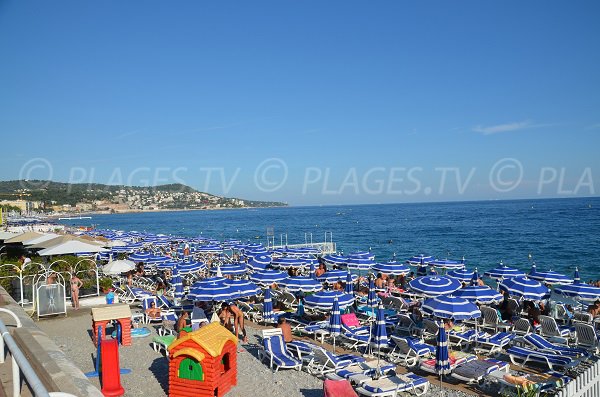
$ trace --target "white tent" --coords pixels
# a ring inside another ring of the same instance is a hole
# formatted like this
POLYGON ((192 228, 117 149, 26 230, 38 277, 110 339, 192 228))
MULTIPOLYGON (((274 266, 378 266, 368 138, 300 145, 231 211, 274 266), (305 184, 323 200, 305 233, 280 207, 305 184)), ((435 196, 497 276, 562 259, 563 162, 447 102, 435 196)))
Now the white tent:
POLYGON ((114 274, 112 275, 124 273, 133 270, 135 267, 135 262, 128 260, 116 260, 108 263, 102 267, 103 273, 108 275, 109 274, 114 274))
POLYGON ((90 244, 75 240, 71 240, 57 245, 49 248, 44 249, 38 252, 39 256, 62 255, 68 254, 87 253, 105 252, 110 251, 99 246, 95 244, 90 244))
POLYGON ((57 237, 60 237, 60 235, 53 233, 49 233, 23 242, 23 245, 32 245, 44 242, 53 239, 57 237))

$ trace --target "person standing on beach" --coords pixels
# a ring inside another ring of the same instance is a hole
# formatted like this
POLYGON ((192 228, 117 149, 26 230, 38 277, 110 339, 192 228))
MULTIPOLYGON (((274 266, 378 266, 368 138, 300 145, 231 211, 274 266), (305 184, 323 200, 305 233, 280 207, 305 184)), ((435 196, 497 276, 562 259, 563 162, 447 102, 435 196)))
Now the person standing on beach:
POLYGON ((79 302, 79 291, 83 286, 83 282, 80 280, 74 272, 70 280, 71 288, 71 294, 72 304, 75 310, 79 310, 80 307, 79 302))

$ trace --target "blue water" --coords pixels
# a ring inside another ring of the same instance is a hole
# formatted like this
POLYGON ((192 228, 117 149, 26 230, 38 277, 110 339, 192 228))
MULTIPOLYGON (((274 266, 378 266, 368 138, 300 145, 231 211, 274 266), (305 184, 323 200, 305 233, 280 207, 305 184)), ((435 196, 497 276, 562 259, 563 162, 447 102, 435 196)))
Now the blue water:
POLYGON ((273 227, 278 244, 282 234, 287 234, 288 244, 305 243, 305 233, 316 242, 322 242, 326 232, 332 232, 339 251, 348 252, 371 249, 379 262, 391 259, 394 253, 400 261, 419 253, 426 253, 440 258, 459 259, 465 256, 468 268, 477 266, 481 270, 487 270, 500 262, 526 270, 531 266, 527 255, 531 254, 539 270, 553 269, 570 275, 578 265, 583 279, 600 279, 600 198, 530 200, 442 203, 302 207, 204 211, 191 211, 102 215, 95 215, 91 221, 99 228, 142 231, 189 236, 202 236, 219 239, 232 238, 266 243, 267 228, 273 227))

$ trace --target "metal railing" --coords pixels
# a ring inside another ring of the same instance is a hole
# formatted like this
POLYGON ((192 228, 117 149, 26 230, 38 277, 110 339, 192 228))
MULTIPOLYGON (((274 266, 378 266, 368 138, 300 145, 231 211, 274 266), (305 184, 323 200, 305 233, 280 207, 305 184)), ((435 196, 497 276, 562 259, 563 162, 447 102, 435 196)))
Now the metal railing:
MULTIPOLYGON (((32 393, 37 397, 77 397, 71 394, 60 392, 55 392, 49 393, 10 333, 4 322, 0 318, 0 363, 5 363, 5 347, 7 347, 11 356, 12 366, 12 373, 13 397, 21 396, 21 373, 22 373, 32 393)), ((20 319, 11 311, 4 308, 0 308, 0 312, 9 314, 15 319, 17 329, 22 326, 20 319)))
POLYGON ((561 390, 555 395, 558 397, 595 397, 600 396, 600 361, 597 361, 596 363, 588 368, 575 379, 570 382, 561 390))

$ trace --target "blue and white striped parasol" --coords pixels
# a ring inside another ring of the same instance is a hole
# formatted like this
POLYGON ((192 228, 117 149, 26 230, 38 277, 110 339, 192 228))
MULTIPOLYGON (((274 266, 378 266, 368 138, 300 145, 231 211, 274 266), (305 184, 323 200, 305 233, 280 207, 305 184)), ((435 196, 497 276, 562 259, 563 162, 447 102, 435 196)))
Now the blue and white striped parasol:
POLYGON ((554 289, 555 292, 564 296, 574 298, 572 299, 588 302, 592 302, 600 298, 600 288, 585 283, 581 283, 578 268, 576 268, 574 275, 574 283, 569 285, 562 285, 554 289))
POLYGON ((291 267, 292 268, 298 268, 303 267, 305 266, 305 262, 304 260, 300 258, 286 257, 281 257, 279 258, 274 258, 271 263, 272 266, 277 268, 286 269, 291 267))
POLYGON ((288 277, 280 282, 279 285, 286 288, 289 292, 296 292, 300 291, 305 292, 314 292, 319 291, 323 289, 322 284, 316 280, 309 277, 297 276, 292 277, 288 277))
POLYGON ((174 289, 174 298, 177 305, 183 298, 184 292, 182 279, 179 273, 178 266, 175 266, 173 269, 171 279, 171 284, 173 285, 174 289))
POLYGON ((347 259, 345 256, 330 254, 322 256, 322 259, 325 263, 334 266, 343 267, 347 267, 347 262, 346 264, 347 259))
POLYGON ((367 258, 373 260, 374 260, 375 256, 369 251, 356 251, 351 253, 347 256, 350 258, 367 258))
POLYGON ((409 284, 410 289, 425 297, 432 297, 449 294, 461 288, 461 283, 456 279, 445 276, 426 276, 418 277, 410 281, 409 284))
POLYGON ((286 273, 276 270, 261 270, 263 271, 258 271, 250 275, 250 280, 258 284, 263 285, 272 285, 273 283, 277 283, 287 278, 288 277, 286 273))
POLYGON ((440 325, 437 340, 436 352, 435 367, 435 371, 440 377, 451 372, 449 359, 448 342, 446 332, 444 327, 440 325))
POLYGON ((374 281, 372 277, 370 277, 369 280, 369 289, 367 297, 367 306, 372 307, 378 306, 377 305, 379 300, 377 296, 377 291, 375 287, 374 281))
POLYGON ((430 265, 438 268, 447 269, 459 269, 463 267, 464 266, 464 262, 463 261, 459 261, 444 259, 437 259, 429 263, 430 265))
POLYGON ((403 263, 393 261, 385 263, 377 263, 372 267, 373 271, 389 275, 404 275, 408 274, 412 271, 408 266, 403 263))
MULTIPOLYGON (((333 283, 339 281, 343 282, 347 279, 348 271, 340 269, 332 270, 327 271, 316 279, 321 282, 333 283)), ((352 279, 355 280, 359 277, 358 276, 351 274, 352 279)))
POLYGON ((200 272, 206 269, 206 265, 202 262, 195 261, 193 262, 180 262, 178 265, 179 270, 180 274, 184 275, 196 273, 200 272))
POLYGON ((173 269, 176 265, 177 267, 177 262, 171 260, 163 262, 159 263, 158 263, 154 266, 158 269, 162 270, 173 269))
POLYGON ((447 272, 446 275, 457 279, 460 281, 465 282, 470 282, 474 276, 474 272, 467 270, 464 266, 460 269, 452 270, 447 272))
POLYGON ((334 303, 334 299, 338 301, 339 308, 343 309, 351 305, 354 301, 354 296, 340 291, 320 291, 306 297, 304 300, 304 305, 309 308, 330 311, 334 303))
POLYGON ((376 310, 376 320, 374 324, 372 324, 371 331, 371 338, 370 343, 371 347, 375 347, 379 350, 388 346, 388 339, 386 329, 385 312, 382 305, 380 303, 376 310))
POLYGON ((235 263, 233 264, 222 264, 224 265, 214 267, 210 269, 211 274, 216 274, 219 269, 222 275, 240 275, 246 273, 246 264, 242 263, 235 263))
POLYGON ((263 311, 262 315, 263 317, 263 321, 266 323, 274 323, 273 306, 271 292, 271 288, 267 287, 264 292, 263 311))
POLYGON ((351 270, 369 270, 375 263, 373 259, 369 257, 349 256, 346 261, 346 267, 351 270))
POLYGON ((346 279, 345 292, 349 294, 353 294, 354 290, 353 283, 353 274, 348 271, 347 274, 346 279))
POLYGON ((527 278, 533 279, 537 281, 549 284, 556 284, 560 285, 573 284, 574 280, 565 275, 555 272, 551 270, 538 272, 536 268, 534 263, 530 272, 527 278))
POLYGON ((500 279, 507 279, 513 277, 522 276, 526 275, 523 272, 517 269, 509 267, 500 262, 499 266, 495 268, 484 273, 484 275, 491 278, 500 279))
POLYGON ((251 269, 254 270, 262 270, 266 268, 266 266, 270 264, 272 259, 271 255, 265 253, 261 253, 253 256, 249 256, 248 264, 251 269))
POLYGON ((466 320, 481 317, 481 311, 474 303, 462 298, 445 295, 425 300, 422 306, 422 310, 426 313, 439 318, 445 318, 457 320, 466 320))
POLYGON ((248 280, 226 280, 225 283, 231 287, 237 292, 236 299, 257 295, 260 290, 260 288, 254 283, 248 280))
POLYGON ((427 265, 435 259, 431 256, 423 254, 419 254, 421 255, 414 256, 408 259, 407 261, 410 265, 415 266, 422 266, 427 265))
POLYGON ((332 309, 331 314, 329 320, 329 330, 328 330, 330 334, 333 338, 333 349, 335 353, 335 344, 336 336, 340 334, 341 328, 341 319, 339 302, 336 296, 332 304, 332 309))
POLYGON ((225 283, 225 279, 220 277, 214 277, 206 279, 194 283, 190 289, 188 296, 188 299, 195 301, 227 301, 236 299, 237 295, 237 291, 233 288, 225 283))
POLYGON ((491 288, 487 286, 471 285, 464 288, 462 288, 453 293, 453 296, 463 298, 475 303, 488 305, 494 303, 500 302, 503 298, 502 294, 491 288))
POLYGON ((503 280, 499 285, 499 288, 508 292, 511 296, 515 296, 527 300, 533 300, 535 301, 544 299, 550 295, 549 289, 538 282, 538 281, 527 278, 523 276, 519 276, 503 280))
POLYGON ((150 252, 137 252, 130 254, 128 257, 129 260, 136 262, 144 262, 148 259, 152 257, 154 255, 150 252))

